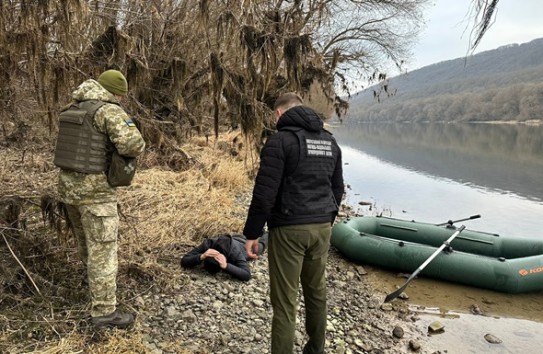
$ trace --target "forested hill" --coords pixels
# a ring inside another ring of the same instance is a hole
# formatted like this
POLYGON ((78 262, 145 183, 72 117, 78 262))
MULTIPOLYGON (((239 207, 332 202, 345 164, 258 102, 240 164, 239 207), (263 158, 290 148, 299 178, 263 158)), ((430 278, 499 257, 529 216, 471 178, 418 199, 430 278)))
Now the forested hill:
POLYGON ((350 108, 345 122, 371 121, 456 122, 498 121, 518 121, 527 122, 543 119, 543 38, 522 44, 512 44, 464 58, 460 58, 433 64, 388 80, 385 84, 373 86, 354 95, 350 101, 350 108))

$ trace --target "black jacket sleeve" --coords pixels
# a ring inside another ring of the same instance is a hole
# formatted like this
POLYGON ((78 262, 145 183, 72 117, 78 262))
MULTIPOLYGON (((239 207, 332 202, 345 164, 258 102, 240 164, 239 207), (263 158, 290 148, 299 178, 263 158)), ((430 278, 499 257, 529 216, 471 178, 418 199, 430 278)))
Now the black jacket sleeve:
POLYGON ((342 167, 342 159, 341 150, 338 146, 338 156, 334 172, 332 176, 332 191, 338 207, 340 207, 344 192, 344 183, 342 167))
POLYGON ((251 276, 250 269, 248 263, 245 259, 240 259, 229 261, 225 270, 224 271, 230 275, 242 281, 246 281, 250 280, 251 276))
POLYGON ((201 244, 190 251, 181 258, 181 266, 187 268, 191 268, 201 263, 200 257, 203 253, 209 249, 214 242, 214 239, 205 239, 201 244))
POLYGON ((227 267, 224 271, 234 277, 242 281, 248 281, 251 277, 251 273, 249 265, 247 261, 247 254, 245 250, 245 240, 243 239, 234 237, 232 240, 232 247, 230 252, 227 258, 227 267))
POLYGON ((282 143, 280 136, 283 133, 279 132, 268 139, 261 152, 259 170, 257 174, 253 191, 252 200, 249 209, 248 214, 243 233, 247 239, 256 239, 262 235, 263 229, 271 213, 276 201, 278 192, 282 181, 283 172, 285 167, 285 158, 282 143))

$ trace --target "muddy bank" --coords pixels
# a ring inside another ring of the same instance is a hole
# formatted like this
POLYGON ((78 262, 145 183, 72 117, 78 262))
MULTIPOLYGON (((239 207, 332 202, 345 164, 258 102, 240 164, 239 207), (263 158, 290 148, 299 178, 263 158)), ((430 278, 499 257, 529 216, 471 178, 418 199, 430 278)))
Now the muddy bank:
MULTIPOLYGON (((419 319, 416 323, 423 332, 428 324, 438 320, 446 327, 443 333, 426 337, 430 346, 451 354, 476 353, 488 352, 501 353, 539 352, 543 344, 543 298, 542 293, 508 294, 420 277, 413 280, 405 291, 409 298, 406 302, 419 319), (500 343, 493 343, 484 338, 487 334, 499 339, 500 343)), ((402 284, 406 279, 398 277, 398 273, 367 266, 368 280, 376 289, 383 291, 393 290, 397 286, 402 284)))

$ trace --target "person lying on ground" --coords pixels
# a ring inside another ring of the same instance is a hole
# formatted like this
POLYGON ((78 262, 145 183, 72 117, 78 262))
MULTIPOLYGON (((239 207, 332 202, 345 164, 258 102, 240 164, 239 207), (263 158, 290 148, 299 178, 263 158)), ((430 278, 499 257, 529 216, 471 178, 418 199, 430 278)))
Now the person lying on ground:
MULTIPOLYGON (((244 236, 235 234, 233 235, 226 234, 213 238, 205 239, 201 244, 190 251, 181 258, 181 266, 185 268, 192 268, 203 262, 205 268, 210 274, 215 274, 222 270, 233 277, 242 281, 248 281, 251 277, 251 271, 248 264, 249 257, 248 257, 245 246, 246 240, 244 236)), ((264 232, 264 235, 259 239, 258 250, 259 255, 263 254, 267 246, 268 238, 268 234, 264 232)))

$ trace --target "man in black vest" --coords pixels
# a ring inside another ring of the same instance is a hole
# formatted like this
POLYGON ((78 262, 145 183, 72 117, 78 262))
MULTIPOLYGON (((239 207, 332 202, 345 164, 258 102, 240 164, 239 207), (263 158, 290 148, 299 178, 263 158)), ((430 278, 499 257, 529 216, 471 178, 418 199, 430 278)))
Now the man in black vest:
POLYGON ((331 235, 331 226, 337 214, 344 189, 340 148, 330 132, 323 129, 322 117, 311 109, 302 105, 302 99, 294 93, 285 93, 277 99, 274 106, 274 112, 277 118, 277 133, 269 138, 262 150, 260 166, 256 179, 252 199, 243 233, 247 237, 246 249, 250 258, 257 258, 255 251, 264 226, 267 222, 270 236, 268 253, 270 280, 270 296, 273 312, 271 354, 285 354, 292 353, 294 340, 298 289, 301 280, 305 303, 306 315, 305 326, 309 339, 304 348, 303 354, 324 354, 325 333, 327 320, 325 271, 331 235))

